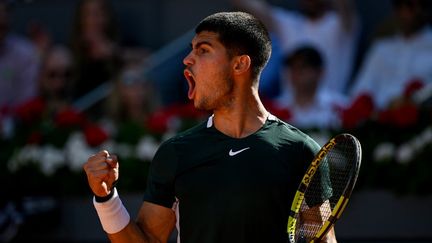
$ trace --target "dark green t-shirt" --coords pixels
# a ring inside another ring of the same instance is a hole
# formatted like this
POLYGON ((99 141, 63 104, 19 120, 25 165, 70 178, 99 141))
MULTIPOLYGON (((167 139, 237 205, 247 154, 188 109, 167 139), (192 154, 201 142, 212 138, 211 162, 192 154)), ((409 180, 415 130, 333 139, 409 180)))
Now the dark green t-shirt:
POLYGON ((286 228, 292 200, 296 190, 307 167, 320 147, 315 141, 294 127, 270 115, 264 125, 252 135, 239 139, 230 137, 215 129, 212 123, 212 117, 206 122, 174 137, 161 145, 152 162, 147 188, 143 200, 171 208, 177 200, 180 239, 182 243, 220 243, 287 242, 286 228))

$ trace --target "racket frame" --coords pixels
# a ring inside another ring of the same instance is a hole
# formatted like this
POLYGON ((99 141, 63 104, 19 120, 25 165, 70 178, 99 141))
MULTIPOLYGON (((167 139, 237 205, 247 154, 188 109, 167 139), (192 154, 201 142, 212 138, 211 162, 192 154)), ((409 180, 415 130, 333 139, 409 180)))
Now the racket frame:
POLYGON ((310 242, 312 243, 320 241, 340 217, 347 205, 358 176, 362 153, 360 143, 353 135, 346 133, 335 136, 324 145, 322 147, 312 161, 303 177, 294 197, 291 207, 291 211, 288 220, 287 230, 289 242, 295 243, 295 236, 297 221, 296 217, 299 213, 302 203, 305 198, 305 193, 312 179, 326 155, 344 136, 349 136, 353 140, 356 145, 356 149, 358 158, 357 162, 354 166, 356 167, 354 171, 350 176, 355 178, 350 178, 349 182, 334 208, 329 219, 325 221, 322 227, 310 242))

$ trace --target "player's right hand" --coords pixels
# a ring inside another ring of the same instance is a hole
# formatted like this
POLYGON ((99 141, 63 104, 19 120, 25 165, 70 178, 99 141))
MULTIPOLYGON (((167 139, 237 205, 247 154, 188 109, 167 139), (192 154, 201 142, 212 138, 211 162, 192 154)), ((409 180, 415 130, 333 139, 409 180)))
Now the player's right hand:
POLYGON ((91 156, 83 166, 83 168, 87 176, 88 182, 91 189, 96 196, 103 197, 109 194, 113 188, 113 184, 118 180, 119 174, 119 164, 116 155, 110 155, 107 150, 103 150, 94 155, 91 156))

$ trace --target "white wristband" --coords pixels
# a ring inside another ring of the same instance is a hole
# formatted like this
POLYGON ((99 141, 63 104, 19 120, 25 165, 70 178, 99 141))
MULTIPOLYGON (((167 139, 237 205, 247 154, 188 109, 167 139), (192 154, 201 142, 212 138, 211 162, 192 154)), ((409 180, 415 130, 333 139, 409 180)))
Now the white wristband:
POLYGON ((116 233, 120 231, 127 226, 130 220, 129 214, 124 206, 121 201, 117 192, 116 188, 113 188, 114 192, 113 197, 107 201, 102 203, 96 202, 95 197, 93 197, 93 203, 98 215, 103 228, 106 233, 112 234, 116 233))

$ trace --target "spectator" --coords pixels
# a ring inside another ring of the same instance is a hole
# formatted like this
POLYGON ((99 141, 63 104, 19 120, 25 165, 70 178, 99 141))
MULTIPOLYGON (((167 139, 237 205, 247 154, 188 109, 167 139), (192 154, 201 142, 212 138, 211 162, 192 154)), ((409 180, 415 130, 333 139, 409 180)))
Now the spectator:
POLYGON ((119 76, 116 80, 115 88, 111 95, 110 111, 117 122, 134 122, 142 125, 152 112, 154 112, 159 105, 159 100, 152 84, 149 80, 146 80, 143 74, 141 65, 129 65, 124 68, 119 76))
POLYGON ((87 144, 93 147, 98 146, 108 138, 108 134, 97 124, 88 119, 84 114, 72 107, 71 102, 71 97, 70 86, 73 82, 74 77, 72 72, 73 60, 69 49, 63 46, 55 46, 48 49, 44 57, 39 78, 39 94, 33 99, 31 99, 17 107, 15 116, 17 136, 25 138, 25 144, 36 144, 51 143, 59 147, 64 147, 70 134, 74 131, 83 131, 87 144))
POLYGON ((339 94, 333 94, 329 92, 324 92, 318 89, 320 83, 325 72, 323 59, 320 53, 312 47, 308 46, 304 46, 293 51, 291 55, 285 57, 283 64, 283 74, 289 77, 290 85, 293 89, 293 95, 289 100, 283 99, 278 101, 279 106, 287 108, 290 112, 291 116, 289 122, 298 127, 305 129, 311 129, 316 128, 320 129, 339 128, 340 125, 339 112, 345 102, 345 97, 339 94))
MULTIPOLYGON (((28 40, 14 34, 10 32, 9 16, 11 11, 12 6, 6 1, 0 0, 0 107, 3 113, 7 113, 8 109, 10 111, 22 102, 36 95, 37 89, 36 79, 39 66, 39 58, 35 48, 28 40)), ((2 115, 0 112, 0 120, 2 115)))
MULTIPOLYGON (((362 100, 373 104, 367 106, 380 112, 387 110, 406 106, 405 98, 413 93, 413 89, 418 90, 424 85, 432 82, 432 32, 431 28, 428 24, 428 14, 430 1, 424 0, 393 0, 392 5, 397 21, 398 31, 395 35, 377 40, 373 42, 359 71, 354 81, 354 85, 350 92, 352 100, 352 106, 359 106, 362 100)), ((368 117, 352 117, 356 112, 349 109, 346 113, 346 118, 352 126, 368 117)), ((371 115, 370 111, 364 115, 371 115)))
POLYGON ((70 86, 73 81, 72 70, 73 61, 69 49, 63 46, 55 46, 47 49, 45 57, 42 64, 39 79, 39 95, 46 103, 48 110, 52 112, 60 110, 65 107, 70 105, 71 99, 70 86))
MULTIPOLYGON (((300 0, 300 12, 272 6, 264 1, 258 0, 232 0, 235 5, 252 13, 264 21, 272 33, 275 33, 280 42, 280 47, 283 55, 287 55, 300 46, 306 45, 310 45, 317 49, 323 56, 326 72, 320 85, 320 89, 327 90, 332 90, 333 92, 344 93, 351 74, 356 48, 356 42, 359 31, 359 25, 351 1, 345 0, 336 0, 334 6, 336 11, 332 10, 328 1, 322 0, 300 0)), ((291 95, 291 91, 290 87, 283 87, 282 95, 287 96, 291 95)), ((284 82, 285 85, 291 82, 284 82)))
MULTIPOLYGON (((38 94, 17 106, 15 113, 16 131, 18 133, 22 133, 28 129, 32 130, 44 121, 50 121, 46 124, 52 125, 53 121, 57 119, 59 115, 65 112, 71 114, 72 112, 78 114, 78 112, 74 111, 71 106, 71 99, 70 86, 73 82, 72 69, 72 59, 70 51, 65 47, 60 45, 48 48, 42 60, 40 72, 38 78, 38 94)), ((64 119, 66 124, 72 122, 69 117, 64 119)), ((36 131, 38 134, 44 131, 36 131)))
POLYGON ((88 93, 101 84, 113 79, 116 75, 120 67, 120 58, 118 42, 118 34, 114 19, 114 15, 108 1, 104 0, 81 0, 78 5, 74 21, 71 44, 76 67, 77 77, 76 84, 74 88, 74 97, 77 98, 88 93))

